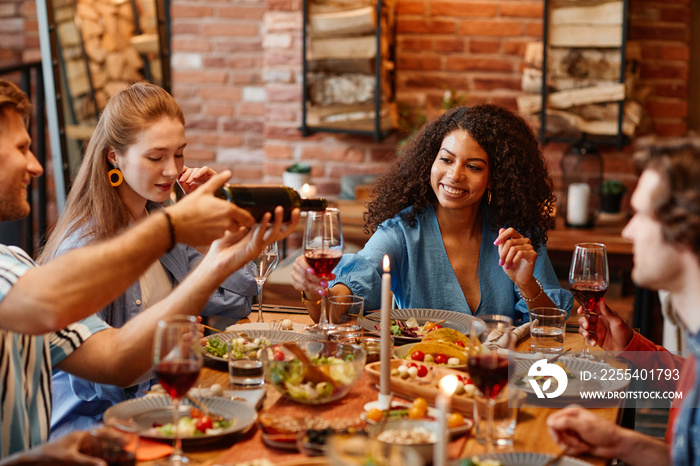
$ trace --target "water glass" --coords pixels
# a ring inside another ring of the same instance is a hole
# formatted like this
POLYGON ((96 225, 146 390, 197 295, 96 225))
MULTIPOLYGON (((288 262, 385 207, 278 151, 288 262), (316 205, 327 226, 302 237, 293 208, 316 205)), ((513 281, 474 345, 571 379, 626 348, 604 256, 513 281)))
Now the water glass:
POLYGON ((236 388, 258 388, 264 384, 264 374, 262 362, 259 358, 235 358, 231 344, 227 342, 228 358, 228 364, 230 385, 236 388))
POLYGON ((531 352, 556 353, 560 353, 563 349, 567 316, 567 312, 561 309, 548 307, 540 307, 529 310, 531 325, 530 329, 531 339, 531 352))
POLYGON ((358 322, 358 316, 362 315, 364 307, 364 297, 353 295, 340 295, 334 296, 328 298, 328 317, 332 327, 328 332, 331 339, 339 340, 345 338, 359 337, 363 333, 362 328, 358 322))
MULTIPOLYGON (((498 446, 507 446, 513 444, 514 435, 517 419, 517 410, 518 401, 508 398, 508 389, 504 388, 497 397, 493 413, 492 435, 491 444, 498 446)), ((474 394, 474 412, 473 416, 475 424, 475 437, 480 444, 487 444, 488 434, 488 400, 482 393, 477 390, 474 394)))

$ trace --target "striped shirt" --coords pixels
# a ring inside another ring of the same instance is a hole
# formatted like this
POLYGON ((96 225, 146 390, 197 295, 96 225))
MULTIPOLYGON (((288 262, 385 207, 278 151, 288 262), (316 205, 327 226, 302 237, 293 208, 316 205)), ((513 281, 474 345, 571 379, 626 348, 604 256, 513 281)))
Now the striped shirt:
MULTIPOLYGON (((68 356, 93 334, 108 327, 103 321, 96 317, 92 316, 76 324, 72 324, 62 330, 44 335, 36 336, 20 334, 4 330, 0 323, 0 407, 0 458, 34 447, 48 439, 50 424, 51 402, 51 376, 52 368, 68 356)), ((25 252, 16 247, 0 245, 0 301, 6 296, 20 277, 36 264, 25 252)))

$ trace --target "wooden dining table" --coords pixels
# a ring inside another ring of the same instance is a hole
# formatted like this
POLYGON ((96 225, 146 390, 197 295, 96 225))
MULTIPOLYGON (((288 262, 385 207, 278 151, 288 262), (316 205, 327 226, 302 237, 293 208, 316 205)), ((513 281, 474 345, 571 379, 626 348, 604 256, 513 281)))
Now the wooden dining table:
MULTIPOLYGON (((276 465, 282 464, 290 466, 322 465, 324 460, 312 459, 296 451, 271 448, 264 444, 261 429, 256 425, 242 435, 224 437, 220 441, 199 446, 185 447, 185 453, 195 464, 208 465, 231 465, 265 458, 276 465)), ((348 395, 338 401, 323 405, 308 405, 296 403, 283 398, 274 387, 266 385, 266 395, 260 411, 280 416, 289 415, 300 417, 320 417, 326 419, 355 419, 360 416, 366 403, 377 399, 378 389, 365 372, 348 395)), ((513 445, 492 451, 533 452, 537 453, 558 454, 561 450, 549 435, 546 425, 547 416, 562 408, 541 405, 528 397, 519 407, 513 445)), ((449 458, 454 459, 487 452, 487 447, 477 442, 472 432, 452 440, 449 446, 449 458)), ((225 387, 229 387, 228 374, 225 367, 204 366, 196 386, 207 387, 217 383, 225 387)), ((622 410, 618 401, 590 409, 606 420, 619 422, 622 410)), ((312 323, 307 315, 296 313, 285 314, 278 311, 265 315, 265 322, 274 322, 288 318, 296 323, 312 323)), ((581 350, 583 342, 578 333, 568 332, 563 346, 573 352, 581 350)), ((518 343, 517 351, 530 352, 529 336, 518 343)), ((579 458, 594 464, 606 464, 605 459, 584 455, 579 458)), ((138 462, 142 465, 150 465, 156 462, 138 462)), ((595 347, 591 351, 601 351, 595 347)), ((400 401, 402 397, 394 396, 400 401)))

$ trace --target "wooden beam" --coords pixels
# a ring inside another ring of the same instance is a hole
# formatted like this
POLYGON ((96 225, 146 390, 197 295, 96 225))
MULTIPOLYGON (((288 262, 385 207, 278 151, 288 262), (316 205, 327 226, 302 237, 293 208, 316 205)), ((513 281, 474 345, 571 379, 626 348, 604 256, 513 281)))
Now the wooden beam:
POLYGON ((375 9, 369 5, 368 7, 351 10, 328 13, 311 13, 309 17, 310 35, 315 36, 361 35, 374 32, 376 26, 375 9))
POLYGON ((561 25, 584 24, 591 25, 612 24, 621 25, 623 21, 622 15, 623 9, 623 3, 620 1, 614 1, 592 6, 583 6, 554 8, 551 12, 550 19, 550 25, 561 25))
POLYGON ((556 47, 620 47, 622 44, 622 25, 583 26, 575 25, 552 25, 550 32, 550 36, 549 45, 556 47))
POLYGON ((347 38, 311 38, 308 50, 308 60, 334 59, 361 59, 374 58, 377 52, 376 41, 375 35, 366 36, 347 38))

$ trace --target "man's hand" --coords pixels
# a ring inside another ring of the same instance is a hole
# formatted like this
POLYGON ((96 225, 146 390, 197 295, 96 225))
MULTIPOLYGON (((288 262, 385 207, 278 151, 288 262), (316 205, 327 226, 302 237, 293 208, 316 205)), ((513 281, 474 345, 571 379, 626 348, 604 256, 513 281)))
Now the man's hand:
POLYGON ((548 417, 547 422, 548 431, 555 442, 571 455, 578 455, 587 453, 606 458, 616 458, 620 455, 621 441, 621 435, 623 428, 594 414, 586 409, 573 405, 554 413, 548 417))
POLYGON ((41 465, 75 465, 98 466, 107 466, 107 463, 101 459, 86 455, 80 452, 81 447, 86 447, 89 433, 82 431, 77 432, 73 432, 49 443, 43 444, 31 450, 14 455, 0 461, 0 465, 4 466, 15 465, 26 465, 30 464, 41 465))
POLYGON ((608 307, 602 298, 598 304, 598 314, 592 314, 586 319, 583 308, 579 306, 577 313, 583 317, 578 318, 580 326, 579 331, 589 342, 591 346, 599 345, 602 349, 609 351, 623 351, 628 346, 634 335, 634 331, 613 311, 608 307))
POLYGON ((213 196, 214 192, 221 187, 231 177, 231 172, 227 170, 220 174, 213 176, 209 181, 174 205, 166 208, 172 217, 177 242, 195 246, 208 246, 212 241, 222 237, 225 231, 237 232, 243 227, 247 229, 253 227, 255 223, 254 218, 246 211, 226 201, 213 196))

